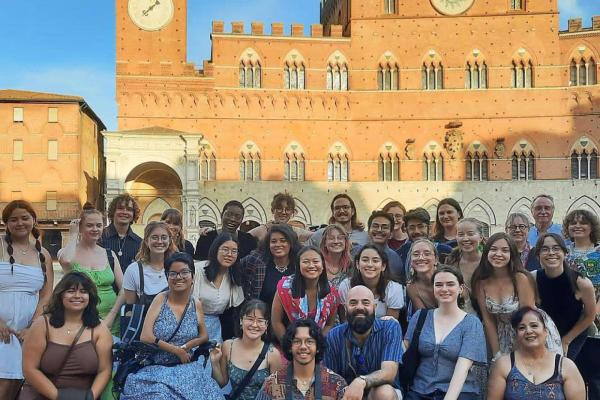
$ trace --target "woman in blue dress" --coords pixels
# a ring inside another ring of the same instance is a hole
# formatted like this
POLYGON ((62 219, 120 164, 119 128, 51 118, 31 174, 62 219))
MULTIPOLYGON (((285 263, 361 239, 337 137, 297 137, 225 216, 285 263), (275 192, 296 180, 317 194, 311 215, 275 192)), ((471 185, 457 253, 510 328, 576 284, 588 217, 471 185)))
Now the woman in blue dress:
POLYGON ((201 301, 192 298, 192 286, 195 270, 193 260, 185 253, 178 252, 169 257, 165 262, 165 273, 168 279, 168 291, 157 295, 151 305, 145 320, 141 336, 143 342, 157 345, 161 351, 156 359, 159 364, 167 364, 180 363, 176 366, 152 365, 144 368, 134 374, 129 375, 120 400, 165 400, 169 399, 192 400, 219 400, 224 398, 217 384, 203 367, 203 360, 190 362, 192 350, 208 340, 208 336, 204 321, 201 301))

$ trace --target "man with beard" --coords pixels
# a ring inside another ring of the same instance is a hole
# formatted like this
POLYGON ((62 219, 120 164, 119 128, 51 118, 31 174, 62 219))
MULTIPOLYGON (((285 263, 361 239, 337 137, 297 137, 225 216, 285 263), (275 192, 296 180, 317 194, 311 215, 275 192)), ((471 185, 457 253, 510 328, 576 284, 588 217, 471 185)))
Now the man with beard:
MULTIPOLYGON (((420 207, 408 211, 404 217, 405 225, 408 236, 408 240, 396 251, 399 256, 402 267, 399 275, 401 284, 406 284, 410 268, 410 260, 409 253, 413 242, 418 239, 423 238, 429 239, 430 231, 430 213, 425 209, 420 207)), ((434 242, 437 250, 440 263, 444 263, 447 257, 452 251, 452 247, 445 244, 434 242)))
POLYGON ((285 357, 290 363, 285 367, 268 377, 264 382, 262 389, 258 394, 255 400, 342 400, 347 385, 343 378, 321 364, 326 344, 317 324, 312 319, 297 319, 288 326, 282 342, 282 350, 285 357))
MULTIPOLYGON (((351 197, 346 194, 338 194, 333 199, 330 205, 332 215, 329 220, 329 224, 337 224, 343 226, 349 236, 353 248, 364 245, 368 242, 368 237, 367 232, 364 231, 364 226, 358 223, 355 204, 351 197)), ((325 228, 321 228, 314 233, 310 239, 310 244, 316 247, 320 246, 321 239, 325 228)))
POLYGON ((256 239, 251 235, 238 229, 243 221, 244 215, 244 207, 239 201, 233 200, 226 203, 223 208, 222 215, 222 229, 206 231, 200 236, 197 242, 194 257, 195 260, 204 261, 208 259, 208 251, 213 241, 220 233, 224 232, 229 233, 238 240, 238 257, 240 260, 257 247, 256 239))
POLYGON ((332 329, 327 336, 327 349, 324 360, 325 365, 343 377, 349 385, 342 400, 398 400, 402 399, 397 373, 402 357, 402 334, 400 326, 396 320, 390 319, 375 319, 375 301, 372 291, 366 287, 358 285, 349 290, 346 306, 347 322, 332 329))

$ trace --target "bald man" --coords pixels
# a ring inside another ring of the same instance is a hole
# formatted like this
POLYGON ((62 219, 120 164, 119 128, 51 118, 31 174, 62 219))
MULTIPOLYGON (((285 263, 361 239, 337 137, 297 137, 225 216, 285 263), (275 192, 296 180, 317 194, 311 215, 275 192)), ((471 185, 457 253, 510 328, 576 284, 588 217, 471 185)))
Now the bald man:
POLYGON ((366 287, 359 285, 349 290, 345 307, 348 321, 332 329, 327 336, 327 349, 324 360, 326 366, 344 378, 349 385, 342 400, 398 400, 402 398, 397 373, 402 357, 402 333, 399 323, 395 320, 384 320, 375 318, 375 300, 372 291, 366 287))

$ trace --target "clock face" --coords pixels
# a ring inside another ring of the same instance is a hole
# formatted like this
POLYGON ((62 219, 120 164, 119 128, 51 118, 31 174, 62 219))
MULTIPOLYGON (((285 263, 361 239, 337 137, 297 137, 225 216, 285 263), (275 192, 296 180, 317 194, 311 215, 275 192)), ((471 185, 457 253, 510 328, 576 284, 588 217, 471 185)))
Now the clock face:
POLYGON ((467 11, 473 4, 475 0, 430 0, 435 9, 439 12, 446 15, 458 15, 463 13, 467 11))
POLYGON ((174 7, 173 0, 129 0, 128 5, 128 12, 130 17, 135 24, 142 29, 149 31, 154 31, 159 30, 168 24, 172 19, 174 12, 174 7))

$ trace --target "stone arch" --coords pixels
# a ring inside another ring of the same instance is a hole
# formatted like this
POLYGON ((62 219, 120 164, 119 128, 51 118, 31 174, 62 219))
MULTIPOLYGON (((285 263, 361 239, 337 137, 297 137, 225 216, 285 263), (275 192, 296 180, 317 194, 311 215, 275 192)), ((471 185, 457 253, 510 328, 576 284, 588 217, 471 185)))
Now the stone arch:
POLYGON ((534 52, 533 52, 525 46, 521 45, 512 55, 511 59, 513 63, 519 63, 521 62, 526 63, 530 62, 534 66, 539 65, 538 59, 534 52))
POLYGON ((470 217, 475 218, 488 225, 489 226, 493 226, 497 225, 495 213, 490 205, 484 200, 478 197, 468 203, 464 208, 464 217, 470 217))
POLYGON ((573 144, 571 148, 571 153, 574 151, 578 153, 585 151, 589 154, 594 150, 598 151, 598 147, 593 139, 587 136, 582 136, 577 138, 573 144))
POLYGON ((432 198, 423 203, 422 208, 423 208, 428 211, 430 215, 430 219, 432 222, 436 220, 437 207, 440 201, 440 200, 436 198, 432 198))
POLYGON ((380 202, 378 206, 377 205, 376 210, 382 210, 384 206, 388 203, 394 201, 398 201, 390 197, 387 197, 387 198, 380 202))
POLYGON ((341 156, 345 155, 350 156, 350 153, 347 146, 343 143, 339 141, 336 141, 330 148, 328 152, 328 154, 333 155, 341 155, 341 156))
POLYGON ((487 146, 479 141, 476 141, 472 142, 467 146, 465 154, 468 155, 473 155, 471 156, 478 155, 483 156, 484 154, 490 156, 488 155, 493 154, 488 150, 487 146))
POLYGON ((598 64, 598 55, 600 52, 598 48, 592 43, 587 40, 583 39, 575 45, 574 44, 568 53, 569 57, 566 61, 569 63, 573 60, 577 61, 582 60, 588 61, 592 59, 598 64))
POLYGON ((537 152, 535 148, 531 143, 530 140, 524 138, 522 139, 517 141, 514 145, 512 149, 511 154, 532 154, 537 155, 537 152))
POLYGON ((533 218, 531 211, 531 206, 532 202, 529 198, 525 197, 521 197, 521 198, 514 202, 510 209, 506 217, 511 214, 518 212, 527 215, 531 222, 533 218))
POLYGON ((142 223, 145 225, 152 221, 156 221, 160 220, 161 215, 163 211, 171 207, 170 203, 159 197, 151 201, 146 207, 142 216, 142 223))
POLYGON ((209 224, 203 224, 203 222, 208 222, 217 226, 221 225, 221 211, 217 205, 210 199, 206 197, 200 199, 198 207, 198 213, 197 217, 199 225, 204 225, 209 226, 209 224))
POLYGON ((337 65, 341 66, 344 65, 349 66, 348 60, 346 56, 340 51, 336 50, 328 57, 327 62, 328 65, 337 65))
POLYGON ((434 155, 438 156, 442 155, 443 148, 440 144, 435 141, 429 141, 425 146, 423 149, 423 154, 430 155, 434 155))
POLYGON ((251 65, 253 65, 262 64, 261 60, 262 58, 259 54, 254 48, 249 47, 247 48, 239 54, 240 55, 239 60, 238 58, 239 63, 247 63, 251 65))
POLYGON ((600 215, 600 205, 597 201, 586 195, 584 195, 575 200, 570 206, 568 210, 567 209, 567 214, 572 211, 578 209, 584 209, 590 211, 596 215, 600 215))
POLYGON ((296 66, 304 65, 306 68, 306 63, 305 59, 302 55, 301 52, 296 49, 291 49, 293 50, 289 51, 283 59, 283 64, 286 64, 290 66, 293 65, 298 65, 296 66))
POLYGON ((296 213, 292 219, 293 220, 301 222, 306 226, 312 225, 312 219, 310 211, 303 201, 296 197, 294 198, 296 205, 296 213))
POLYGON ((268 220, 267 215, 263 207, 256 199, 250 197, 241 202, 243 203, 245 214, 244 220, 248 222, 248 220, 257 222, 260 224, 265 224, 268 220))

